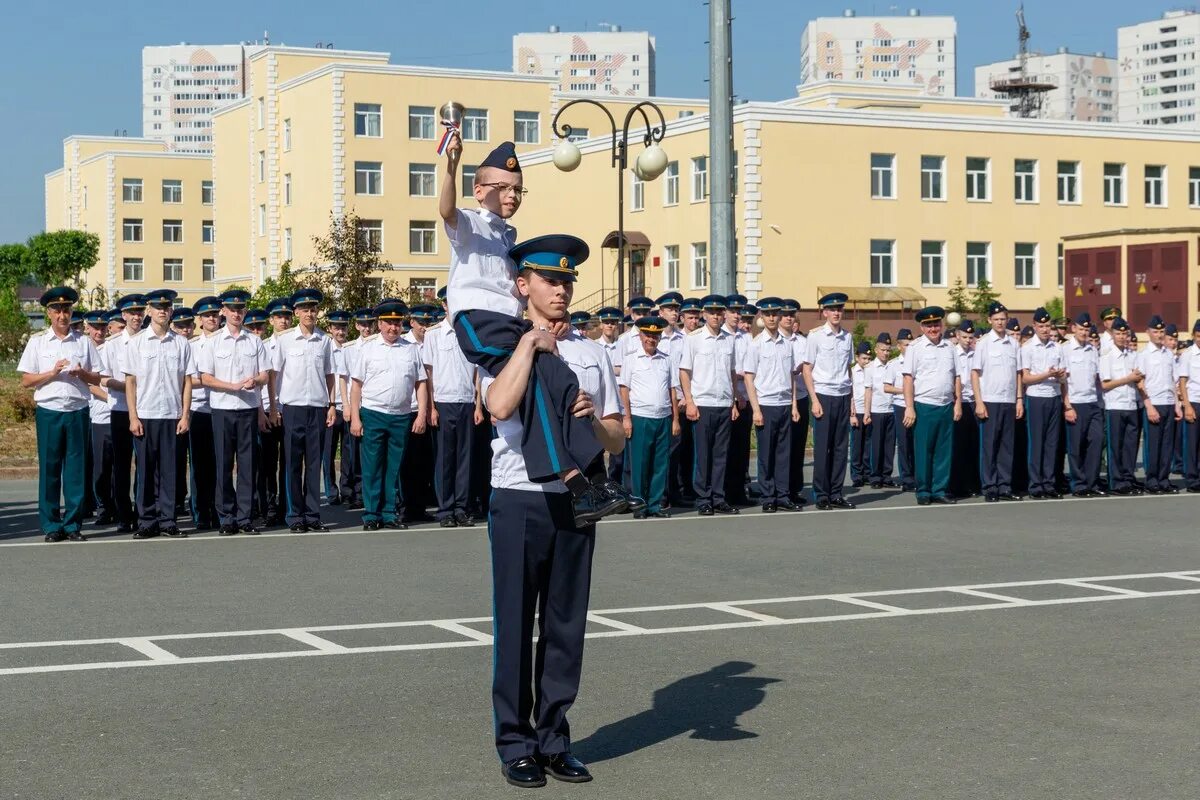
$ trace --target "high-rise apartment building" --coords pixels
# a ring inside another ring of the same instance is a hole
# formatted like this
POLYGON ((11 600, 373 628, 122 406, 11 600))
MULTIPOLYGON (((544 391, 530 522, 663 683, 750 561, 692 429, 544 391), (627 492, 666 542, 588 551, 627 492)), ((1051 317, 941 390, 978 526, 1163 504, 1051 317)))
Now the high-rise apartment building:
POLYGON ((625 32, 615 25, 609 25, 610 31, 562 32, 554 25, 546 33, 520 33, 513 36, 513 71, 520 74, 558 78, 559 91, 634 96, 651 96, 655 94, 655 38, 646 31, 625 32))
POLYGON ((1118 28, 1118 49, 1119 77, 1118 120, 1124 124, 1132 124, 1197 128, 1197 85, 1196 76, 1198 48, 1197 39, 1200 35, 1200 15, 1194 11, 1168 11, 1160 19, 1118 28))
POLYGON ((830 80, 860 81, 916 85, 933 95, 955 95, 957 20, 948 16, 921 16, 918 9, 910 9, 906 16, 878 16, 860 17, 848 8, 841 17, 822 17, 810 20, 801 37, 801 84, 830 80))
MULTIPOLYGON (((1025 77, 1036 84, 1055 87, 1042 94, 1039 117, 1045 119, 1115 123, 1117 116, 1117 60, 1100 53, 1085 55, 1068 52, 1064 47, 1048 55, 1032 54, 1027 59, 1025 77)), ((975 97, 991 99, 1010 99, 1007 94, 993 90, 996 85, 1011 85, 1021 74, 1020 58, 1009 59, 975 67, 975 97)), ((1018 104, 1014 98, 1009 115, 1018 116, 1018 104)))

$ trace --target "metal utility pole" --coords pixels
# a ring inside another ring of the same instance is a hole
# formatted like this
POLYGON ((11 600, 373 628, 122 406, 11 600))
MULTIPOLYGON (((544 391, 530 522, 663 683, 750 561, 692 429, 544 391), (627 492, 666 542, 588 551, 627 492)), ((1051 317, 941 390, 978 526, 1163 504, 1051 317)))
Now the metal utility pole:
POLYGON ((709 0, 710 12, 710 183, 710 291, 716 294, 728 295, 736 291, 736 272, 734 236, 732 166, 733 151, 732 128, 732 54, 730 0, 709 0))

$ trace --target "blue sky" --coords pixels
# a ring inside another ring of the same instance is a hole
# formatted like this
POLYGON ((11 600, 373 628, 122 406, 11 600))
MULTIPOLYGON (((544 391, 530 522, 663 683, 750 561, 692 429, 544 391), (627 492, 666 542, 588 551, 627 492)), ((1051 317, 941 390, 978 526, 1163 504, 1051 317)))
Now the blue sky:
MULTIPOLYGON (((212 0, 203 4, 129 2, 121 4, 61 0, 53 3, 15 2, 6 16, 5 45, 0 56, 0 242, 24 240, 44 226, 43 174, 61 166, 61 140, 73 133, 110 135, 119 128, 140 136, 140 58, 143 45, 180 43, 222 44, 256 39, 269 29, 272 42, 306 46, 322 40, 339 48, 390 51, 393 63, 509 70, 512 34, 558 24, 562 30, 596 29, 598 22, 621 24, 625 30, 649 30, 656 36, 659 95, 706 97, 708 9, 700 0, 609 0, 603 4, 530 0, 506 3, 460 0, 453 2, 235 2, 212 0)), ((971 94, 974 65, 1010 57, 1016 51, 1015 2, 945 0, 935 3, 792 2, 788 0, 734 0, 734 91, 741 97, 758 100, 780 99, 794 94, 799 68, 799 37, 808 18, 837 15, 848 6, 861 15, 895 13, 916 5, 925 15, 950 14, 958 19, 958 92, 971 94)), ((1074 51, 1116 53, 1116 27, 1158 17, 1171 6, 1100 0, 1028 0, 1026 10, 1034 48, 1050 52, 1062 45, 1074 51)))

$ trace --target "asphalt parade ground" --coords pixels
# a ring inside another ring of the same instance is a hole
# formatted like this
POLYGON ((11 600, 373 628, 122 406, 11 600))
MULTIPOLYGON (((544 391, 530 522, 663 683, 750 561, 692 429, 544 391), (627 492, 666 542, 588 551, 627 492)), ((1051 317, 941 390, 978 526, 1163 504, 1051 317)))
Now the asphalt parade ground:
MULTIPOLYGON (((917 507, 913 495, 866 490, 851 496, 859 510, 635 521, 623 516, 598 526, 590 625, 580 697, 571 715, 575 753, 592 768, 595 782, 523 791, 531 796, 618 798, 1088 798, 1194 798, 1200 795, 1197 682, 1200 678, 1200 497, 1187 495, 917 507)), ((338 798, 491 798, 522 793, 504 784, 491 742, 490 577, 486 527, 367 532, 343 509, 326 509, 333 533, 137 540, 100 533, 86 543, 41 544, 30 482, 0 482, 0 798, 338 798)))

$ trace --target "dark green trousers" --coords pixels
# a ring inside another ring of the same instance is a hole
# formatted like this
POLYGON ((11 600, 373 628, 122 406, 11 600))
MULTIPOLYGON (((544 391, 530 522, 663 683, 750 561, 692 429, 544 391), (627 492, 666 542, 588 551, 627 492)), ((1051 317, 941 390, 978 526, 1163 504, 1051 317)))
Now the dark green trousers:
POLYGON ((39 519, 43 534, 74 533, 81 531, 83 508, 85 500, 86 466, 85 450, 91 446, 87 407, 71 412, 54 411, 38 406, 35 414, 39 463, 39 519), (60 498, 64 502, 60 510, 60 498))
POLYGON ((953 403, 943 406, 935 406, 918 402, 914 404, 916 417, 914 428, 914 452, 917 499, 948 496, 953 449, 953 403))
POLYGON ((660 511, 665 493, 669 463, 671 434, 671 417, 658 419, 632 416, 632 435, 627 444, 628 457, 630 465, 631 487, 632 493, 646 499, 648 512, 660 511))
POLYGON ((387 414, 364 408, 359 411, 363 429, 360 446, 362 463, 364 510, 362 516, 363 522, 394 522, 397 515, 397 497, 399 493, 399 475, 413 414, 387 414))

